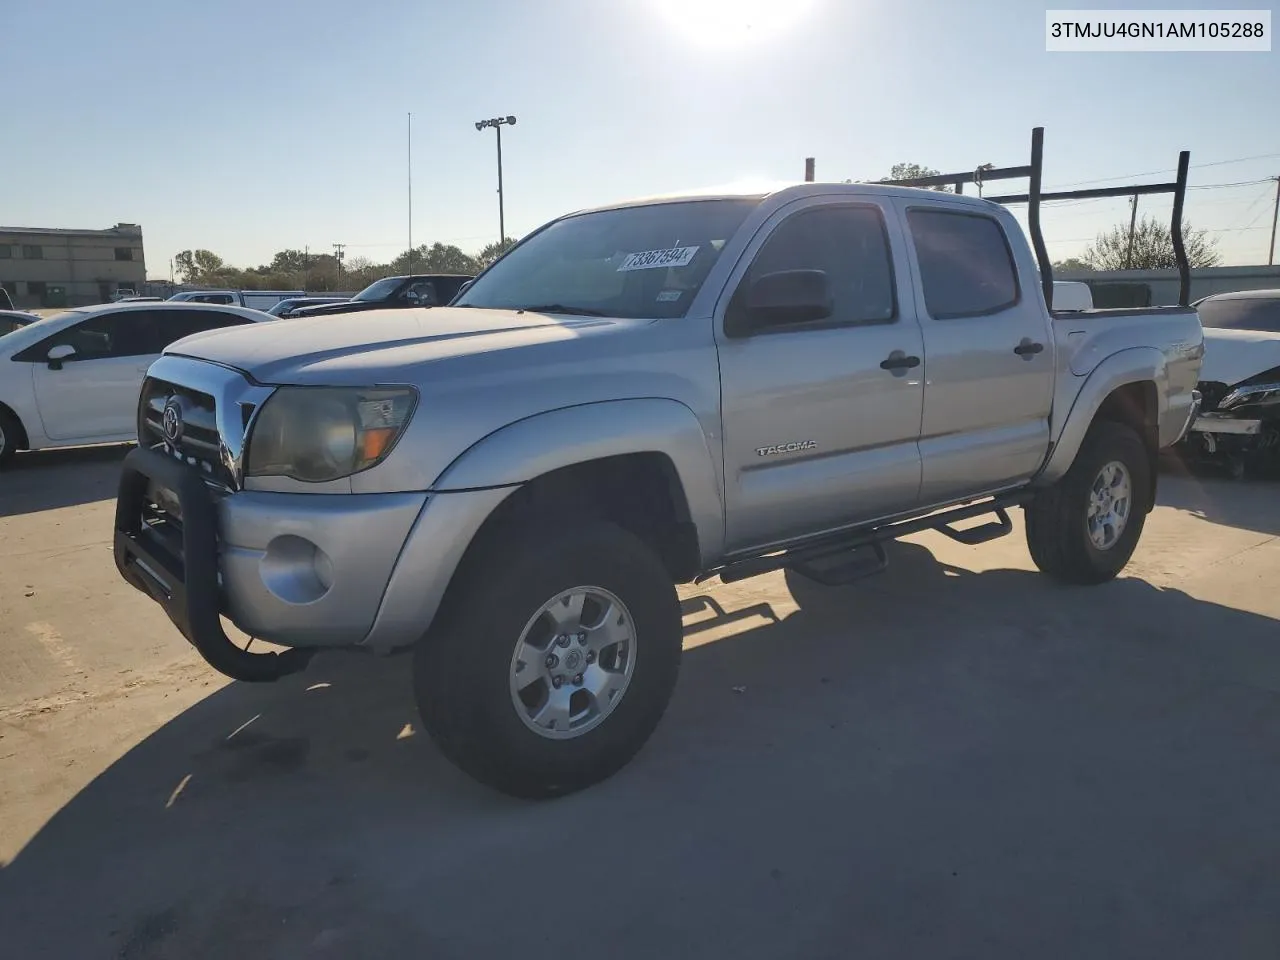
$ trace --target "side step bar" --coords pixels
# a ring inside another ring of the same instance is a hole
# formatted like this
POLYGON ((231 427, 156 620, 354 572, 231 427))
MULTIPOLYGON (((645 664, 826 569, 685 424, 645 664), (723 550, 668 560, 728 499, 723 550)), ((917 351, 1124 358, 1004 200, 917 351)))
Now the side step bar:
POLYGON ((1006 510, 1027 502, 1033 495, 1027 491, 1019 491, 921 517, 833 536, 795 545, 781 552, 734 561, 698 576, 694 582, 701 583, 718 576, 726 584, 782 569, 790 568, 825 585, 839 585, 883 570, 888 565, 883 543, 928 530, 935 530, 958 542, 968 545, 976 545, 1010 534, 1013 525, 1006 510), (975 527, 959 530, 953 527, 953 523, 993 514, 996 519, 975 527), (863 547, 870 547, 875 557, 831 563, 863 547))

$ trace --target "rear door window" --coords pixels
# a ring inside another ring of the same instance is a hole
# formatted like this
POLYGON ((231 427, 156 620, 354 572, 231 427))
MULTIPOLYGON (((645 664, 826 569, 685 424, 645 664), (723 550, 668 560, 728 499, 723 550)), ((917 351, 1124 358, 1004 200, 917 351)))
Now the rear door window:
POLYGON ((916 209, 908 211, 908 220, 917 257, 928 314, 935 319, 950 319, 990 315, 1013 306, 1019 301, 1019 285, 1011 251, 1002 228, 993 218, 983 215, 949 211, 916 209))

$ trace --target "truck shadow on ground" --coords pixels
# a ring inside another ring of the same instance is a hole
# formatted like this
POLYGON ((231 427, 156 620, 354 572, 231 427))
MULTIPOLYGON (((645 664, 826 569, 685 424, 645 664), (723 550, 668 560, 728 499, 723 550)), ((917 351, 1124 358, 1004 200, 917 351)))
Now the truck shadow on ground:
POLYGON ((1280 494, 1280 479, 1253 479, 1240 481, 1223 478, 1222 472, 1200 465, 1187 465, 1179 461, 1167 458, 1161 461, 1163 469, 1159 484, 1158 505, 1189 512, 1212 523, 1255 531, 1267 535, 1280 535, 1280 512, 1274 508, 1280 494))
POLYGON ((89 503, 116 497, 121 462, 134 445, 120 444, 35 451, 18 453, 0 472, 0 518, 89 503))
POLYGON ((516 802, 472 783, 445 762, 418 727, 404 658, 318 657, 306 673, 269 688, 232 684, 185 711, 121 758, 56 814, 0 875, 0 923, 10 955, 124 958, 611 956, 1076 958, 1091 955, 1182 957, 1272 955, 1280 942, 1279 819, 1280 623, 1127 578, 1095 589, 1060 588, 1025 570, 970 571, 941 564, 919 544, 895 544, 887 575, 833 590, 790 578, 798 612, 732 624, 738 633, 689 648, 675 699, 659 731, 631 765, 599 787, 547 804, 516 802))

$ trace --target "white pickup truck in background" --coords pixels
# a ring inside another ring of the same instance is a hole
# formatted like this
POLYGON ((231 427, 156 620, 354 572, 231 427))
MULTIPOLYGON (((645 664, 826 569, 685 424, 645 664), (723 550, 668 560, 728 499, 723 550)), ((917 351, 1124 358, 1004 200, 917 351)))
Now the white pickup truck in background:
POLYGON ((219 305, 232 305, 265 311, 285 299, 305 296, 305 290, 247 290, 213 289, 203 290, 182 291, 169 297, 169 301, 205 303, 219 305))

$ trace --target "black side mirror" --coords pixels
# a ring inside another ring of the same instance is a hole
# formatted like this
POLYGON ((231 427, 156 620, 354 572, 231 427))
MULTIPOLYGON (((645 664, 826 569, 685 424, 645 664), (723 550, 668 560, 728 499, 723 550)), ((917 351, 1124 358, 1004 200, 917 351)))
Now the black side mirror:
POLYGON ((763 328, 803 324, 825 319, 831 315, 833 308, 830 286, 826 273, 820 270, 788 270, 765 274, 756 279, 747 290, 741 303, 734 333, 741 335, 763 328))

